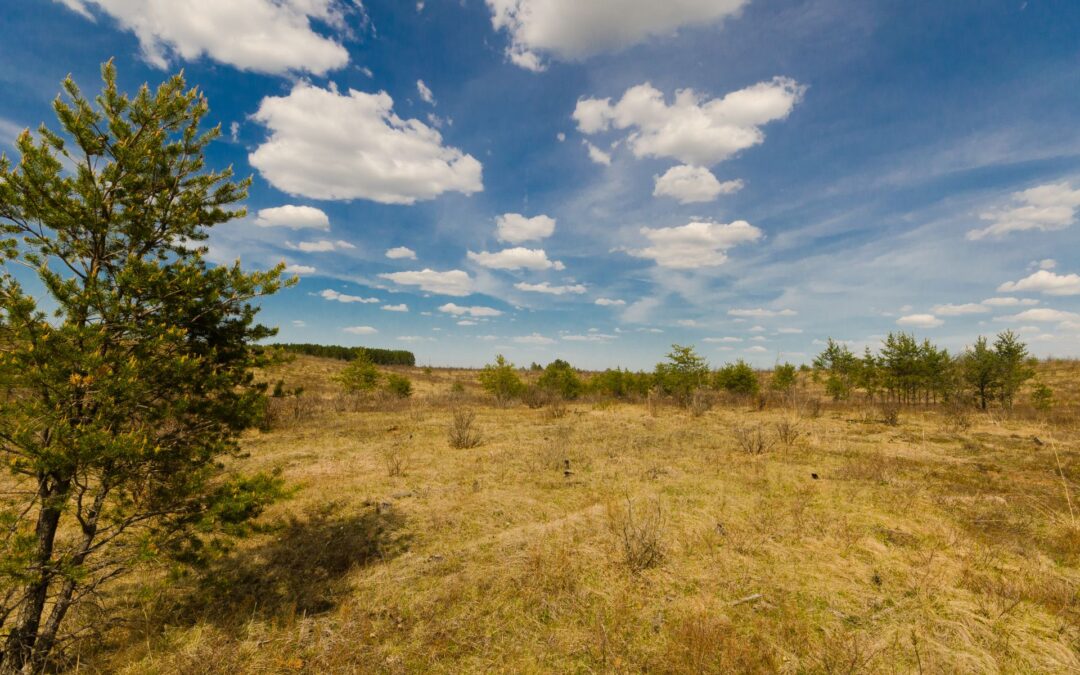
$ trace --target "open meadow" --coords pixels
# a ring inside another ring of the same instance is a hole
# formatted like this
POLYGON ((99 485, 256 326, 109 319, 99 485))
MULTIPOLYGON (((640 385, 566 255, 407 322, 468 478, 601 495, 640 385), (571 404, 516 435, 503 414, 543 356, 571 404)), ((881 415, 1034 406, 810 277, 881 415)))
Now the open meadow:
POLYGON ((1080 363, 1040 362, 1038 376, 1056 391, 1055 410, 1039 414, 1018 404, 1013 412, 904 407, 894 419, 877 406, 829 403, 805 373, 792 395, 759 403, 725 396, 684 410, 661 401, 580 400, 555 406, 497 405, 476 385, 476 371, 394 367, 414 380, 412 398, 347 397, 332 378, 344 362, 301 356, 264 376, 304 390, 302 397, 281 399, 274 427, 245 434, 240 469, 278 469, 291 493, 260 517, 260 530, 200 572, 173 579, 147 571, 111 589, 128 622, 78 656, 78 667, 91 673, 500 672, 1065 673, 1080 670, 1080 437, 1076 422, 1080 363), (447 442, 453 410, 473 410, 480 445, 456 450, 447 442))
POLYGON ((1080 2, 824 0, 8 0, 0 15, 0 675, 701 674, 1080 674, 1080 2))

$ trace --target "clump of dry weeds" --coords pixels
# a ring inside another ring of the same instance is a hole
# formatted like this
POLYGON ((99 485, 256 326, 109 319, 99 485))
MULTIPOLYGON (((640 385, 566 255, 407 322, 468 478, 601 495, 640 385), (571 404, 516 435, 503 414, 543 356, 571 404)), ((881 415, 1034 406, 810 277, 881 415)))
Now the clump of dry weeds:
POLYGON ((658 565, 664 560, 665 551, 664 541, 665 523, 665 514, 658 498, 635 506, 630 497, 626 497, 625 503, 608 505, 608 525, 616 540, 621 553, 622 562, 635 574, 658 565))
POLYGON ((451 422, 448 432, 448 440, 451 447, 457 449, 466 449, 478 447, 483 443, 482 435, 476 424, 476 411, 460 406, 455 406, 451 411, 451 422))
POLYGON ((734 428, 733 433, 738 449, 747 454, 754 455, 762 455, 770 451, 776 443, 776 439, 770 436, 766 431, 764 425, 759 423, 754 425, 739 425, 734 428))

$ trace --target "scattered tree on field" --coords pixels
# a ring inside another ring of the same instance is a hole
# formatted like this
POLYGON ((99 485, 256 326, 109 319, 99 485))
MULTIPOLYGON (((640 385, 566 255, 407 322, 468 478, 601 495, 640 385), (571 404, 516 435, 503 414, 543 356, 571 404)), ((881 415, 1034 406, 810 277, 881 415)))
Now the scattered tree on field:
POLYGON ((189 562, 209 550, 212 532, 237 531, 278 493, 276 477, 243 477, 223 471, 221 459, 237 452, 237 435, 256 422, 263 408, 265 387, 254 383, 253 369, 269 363, 263 351, 252 346, 275 332, 256 323, 252 300, 280 289, 282 268, 247 274, 237 264, 209 267, 200 244, 211 227, 242 216, 248 181, 232 182, 232 172, 206 170, 203 151, 221 132, 199 128, 208 109, 205 98, 176 75, 153 91, 144 85, 133 99, 117 90, 115 69, 110 62, 102 68, 104 89, 92 102, 68 78, 54 104, 60 131, 40 127, 36 142, 28 130, 17 139, 18 163, 0 157, 0 389, 0 457, 11 475, 0 497, 0 672, 42 672, 56 649, 75 637, 64 630, 71 612, 100 602, 100 587, 141 561, 167 556, 189 562), (48 314, 9 272, 14 264, 31 271, 40 283, 48 314))
POLYGON ((797 383, 797 369, 793 364, 785 363, 775 367, 771 376, 769 384, 770 389, 785 395, 789 395, 792 391, 797 383))
POLYGON ((361 393, 374 391, 379 386, 381 374, 365 353, 360 353, 354 360, 350 361, 346 367, 334 378, 350 393, 361 393))
POLYGON ((706 360, 697 353, 693 346, 683 346, 674 343, 667 356, 668 360, 657 365, 655 369, 655 378, 656 384, 666 394, 674 397, 681 405, 685 405, 689 402, 694 391, 704 386, 709 376, 709 369, 706 360))
POLYGON ((524 389, 524 385, 513 364, 507 361, 502 354, 496 356, 496 363, 486 365, 477 377, 483 389, 493 396, 501 404, 505 404, 520 396, 524 389))
POLYGON ((715 373, 713 381, 715 389, 722 389, 732 393, 750 396, 757 394, 759 390, 759 383, 757 374, 751 366, 740 358, 735 364, 726 364, 715 373))
POLYGON ((557 358, 547 366, 537 381, 537 386, 550 393, 555 394, 566 400, 573 400, 580 396, 583 386, 576 372, 568 362, 557 358))

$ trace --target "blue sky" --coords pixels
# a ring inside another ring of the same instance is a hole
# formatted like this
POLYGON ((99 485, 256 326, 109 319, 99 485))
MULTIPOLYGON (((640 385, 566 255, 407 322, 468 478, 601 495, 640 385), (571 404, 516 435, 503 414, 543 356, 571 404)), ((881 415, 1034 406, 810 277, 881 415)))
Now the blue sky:
POLYGON ((100 62, 115 57, 124 88, 159 82, 178 68, 205 92, 224 137, 211 149, 209 162, 254 177, 248 217, 214 231, 210 258, 264 269, 284 259, 300 283, 265 302, 263 321, 280 327, 279 340, 410 348, 424 364, 480 365, 500 351, 519 364, 562 357, 582 367, 651 367, 673 342, 694 344, 715 364, 740 358, 765 367, 778 360, 809 361, 830 335, 860 350, 893 330, 909 330, 958 351, 980 334, 1017 329, 1038 355, 1080 355, 1080 4, 1061 0, 860 2, 835 0, 424 0, 30 0, 6 4, 0 23, 0 147, 7 152, 20 129, 54 121, 49 104, 69 72, 87 92, 98 87, 100 62))

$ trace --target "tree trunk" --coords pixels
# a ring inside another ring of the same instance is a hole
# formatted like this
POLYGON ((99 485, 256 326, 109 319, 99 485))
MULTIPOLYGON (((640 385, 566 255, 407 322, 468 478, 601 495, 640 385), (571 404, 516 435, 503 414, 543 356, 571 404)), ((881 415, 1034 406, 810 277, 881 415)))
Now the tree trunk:
POLYGON ((38 638, 42 615, 48 598, 48 593, 53 577, 51 566, 56 532, 70 485, 70 480, 52 481, 50 476, 44 476, 39 479, 39 495, 41 506, 36 527, 37 546, 33 563, 35 578, 27 583, 23 596, 22 605, 14 628, 7 637, 0 663, 0 673, 19 673, 30 661, 38 638))
MULTIPOLYGON (((41 670, 55 643, 60 626, 72 603, 77 584, 73 576, 67 576, 56 598, 48 619, 41 631, 30 658, 30 663, 35 671, 41 670)), ((98 522, 109 489, 106 485, 102 485, 95 496, 93 504, 82 522, 82 538, 75 554, 70 561, 70 567, 76 568, 85 562, 90 552, 97 534, 98 522)))

